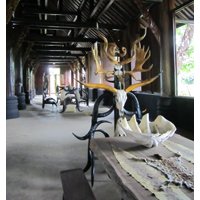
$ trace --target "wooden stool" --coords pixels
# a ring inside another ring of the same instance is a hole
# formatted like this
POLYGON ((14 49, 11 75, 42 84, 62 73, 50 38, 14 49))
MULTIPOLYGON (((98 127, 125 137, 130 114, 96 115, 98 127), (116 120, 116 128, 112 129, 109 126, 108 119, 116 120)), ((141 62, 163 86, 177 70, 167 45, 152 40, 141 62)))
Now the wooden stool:
POLYGON ((63 196, 63 200, 96 200, 96 199, 86 178, 84 174, 82 169, 72 169, 70 170, 62 171, 60 172, 61 176, 62 185, 64 193, 63 196))

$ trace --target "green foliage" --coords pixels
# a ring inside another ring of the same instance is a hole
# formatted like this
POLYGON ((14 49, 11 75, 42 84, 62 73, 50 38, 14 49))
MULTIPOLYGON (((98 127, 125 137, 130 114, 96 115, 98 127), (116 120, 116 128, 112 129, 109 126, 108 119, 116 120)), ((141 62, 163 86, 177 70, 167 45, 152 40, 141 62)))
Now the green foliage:
MULTIPOLYGON (((178 80, 180 80, 178 85, 182 86, 177 90, 179 90, 178 94, 182 96, 186 96, 190 95, 189 89, 188 85, 193 85, 194 83, 194 42, 192 37, 191 42, 189 47, 187 50, 184 55, 182 55, 184 58, 180 72, 180 73, 178 76, 178 80), (182 89, 185 88, 184 90, 182 89), (189 91, 189 95, 188 93, 189 91)), ((185 25, 180 27, 176 29, 176 37, 177 51, 181 44, 182 45, 183 45, 182 40, 186 29, 188 25, 187 24, 185 25)), ((178 57, 177 59, 179 59, 178 57)))
POLYGON ((181 80, 182 83, 185 84, 190 85, 194 84, 194 74, 190 74, 190 75, 185 77, 183 76, 181 80))

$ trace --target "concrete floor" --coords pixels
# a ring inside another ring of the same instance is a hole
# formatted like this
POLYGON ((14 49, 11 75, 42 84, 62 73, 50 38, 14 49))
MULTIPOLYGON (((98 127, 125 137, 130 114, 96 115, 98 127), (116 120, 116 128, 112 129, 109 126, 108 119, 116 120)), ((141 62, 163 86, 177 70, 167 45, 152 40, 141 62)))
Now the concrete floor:
MULTIPOLYGON (((20 118, 6 120, 6 199, 9 200, 62 200, 62 194, 63 194, 60 176, 60 171, 75 168, 84 168, 87 161, 87 141, 81 141, 75 138, 72 134, 72 132, 80 136, 84 135, 89 131, 91 123, 91 117, 85 115, 88 113, 92 113, 93 108, 93 104, 90 103, 91 107, 87 107, 83 104, 80 105, 83 112, 78 112, 74 113, 66 111, 64 113, 60 113, 55 110, 52 111, 52 105, 45 105, 45 109, 42 109, 42 96, 36 96, 27 107, 26 110, 20 110, 20 118)), ((96 169, 94 185, 92 189, 97 200, 121 200, 120 196, 114 185, 105 172, 101 164, 97 159, 95 166, 96 169)), ((108 132, 112 138, 113 135, 113 113, 105 118, 106 119, 112 122, 112 124, 103 124, 99 126, 108 132)), ((90 170, 85 174, 90 184, 90 170)), ((106 111, 108 109, 101 107, 100 112, 106 111)), ((103 137, 101 133, 97 133, 96 137, 103 137)))

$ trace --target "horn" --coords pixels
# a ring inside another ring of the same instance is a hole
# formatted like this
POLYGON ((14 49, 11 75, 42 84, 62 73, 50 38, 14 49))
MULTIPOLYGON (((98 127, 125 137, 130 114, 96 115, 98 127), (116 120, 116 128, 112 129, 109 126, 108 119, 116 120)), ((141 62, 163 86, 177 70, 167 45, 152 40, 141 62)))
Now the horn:
POLYGON ((118 62, 112 58, 112 57, 108 55, 107 51, 108 47, 108 42, 106 38, 101 34, 98 32, 99 37, 104 41, 104 52, 106 56, 110 61, 116 65, 118 65, 118 62))
POLYGON ((125 90, 127 93, 138 87, 144 86, 149 84, 155 80, 155 79, 159 77, 159 75, 163 72, 160 73, 156 76, 152 78, 141 83, 139 83, 131 85, 125 90))
POLYGON ((122 61, 121 63, 120 61, 120 65, 123 65, 131 62, 131 59, 132 61, 136 54, 136 48, 137 48, 136 44, 142 40, 143 40, 146 35, 147 31, 147 29, 148 28, 144 27, 145 32, 143 33, 145 34, 133 42, 132 46, 133 54, 130 58, 127 59, 122 61))
POLYGON ((95 84, 87 83, 83 83, 77 80, 75 81, 77 81, 81 84, 82 84, 87 87, 92 88, 98 88, 107 90, 115 94, 117 93, 117 89, 114 88, 114 87, 104 84, 95 84))

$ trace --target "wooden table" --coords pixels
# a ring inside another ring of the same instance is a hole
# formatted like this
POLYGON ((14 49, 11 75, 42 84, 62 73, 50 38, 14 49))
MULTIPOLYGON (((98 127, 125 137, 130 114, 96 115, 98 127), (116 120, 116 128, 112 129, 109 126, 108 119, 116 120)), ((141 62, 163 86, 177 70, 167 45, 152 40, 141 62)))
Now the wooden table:
MULTIPOLYGON (((126 151, 131 152, 139 157, 143 157, 150 158, 152 155, 160 153, 164 158, 171 158, 175 154, 160 143, 158 147, 148 148, 142 146, 134 143, 132 141, 129 137, 111 137, 109 138, 95 138, 90 141, 90 148, 92 151, 102 164, 107 173, 113 182, 116 186, 122 197, 122 199, 127 200, 133 199, 140 200, 153 200, 157 199, 151 192, 146 189, 131 176, 123 169, 117 160, 112 150, 111 144, 126 151)), ((168 140, 174 142, 184 146, 191 149, 194 149, 194 142, 179 135, 176 134, 168 140)), ((194 192, 188 189, 181 189, 190 199, 194 199, 194 192)), ((190 170, 194 170, 194 164, 182 158, 184 165, 188 167, 190 170)))

